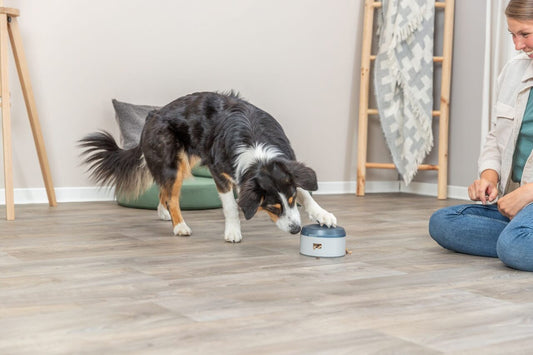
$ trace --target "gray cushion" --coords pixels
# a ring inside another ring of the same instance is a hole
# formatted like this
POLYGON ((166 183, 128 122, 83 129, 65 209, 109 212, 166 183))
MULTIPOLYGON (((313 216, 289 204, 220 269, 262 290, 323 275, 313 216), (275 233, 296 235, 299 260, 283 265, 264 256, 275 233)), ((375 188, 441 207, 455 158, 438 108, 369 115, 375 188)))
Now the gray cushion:
POLYGON ((147 105, 138 105, 122 102, 112 98, 112 102, 115 112, 115 117, 119 126, 121 134, 121 144, 124 149, 129 149, 134 147, 139 143, 142 130, 147 116, 150 111, 161 108, 160 107, 147 105))

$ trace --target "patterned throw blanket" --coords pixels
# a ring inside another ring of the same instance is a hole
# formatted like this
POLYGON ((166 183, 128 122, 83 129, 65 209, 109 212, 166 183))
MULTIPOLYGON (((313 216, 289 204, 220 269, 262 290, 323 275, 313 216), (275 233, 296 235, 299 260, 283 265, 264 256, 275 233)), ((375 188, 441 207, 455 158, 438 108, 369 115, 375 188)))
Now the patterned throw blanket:
POLYGON ((432 123, 433 93, 433 60, 434 0, 382 0, 382 8, 378 15, 379 33, 379 46, 374 68, 374 82, 377 104, 382 128, 395 165, 405 184, 409 184, 418 170, 418 166, 430 151, 433 145, 432 123))

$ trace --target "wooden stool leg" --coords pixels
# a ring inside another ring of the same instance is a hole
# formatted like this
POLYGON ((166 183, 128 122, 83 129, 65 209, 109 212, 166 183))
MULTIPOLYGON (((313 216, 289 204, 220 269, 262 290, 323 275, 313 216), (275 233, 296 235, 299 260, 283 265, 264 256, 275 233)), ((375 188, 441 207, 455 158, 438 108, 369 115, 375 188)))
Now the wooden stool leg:
POLYGON ((367 150, 368 140, 368 110, 370 82, 370 58, 372 42, 372 35, 374 12, 374 0, 365 0, 363 40, 361 59, 361 71, 360 94, 359 107, 358 138, 357 177, 356 196, 365 196, 366 176, 367 150))
POLYGON ((11 17, 8 25, 9 35, 20 82, 22 89, 31 126, 37 152, 50 206, 55 206, 57 205, 47 156, 41 129, 29 76, 29 73, 16 17, 11 17))
POLYGON ((14 191, 12 169, 12 154, 11 131, 10 101, 8 83, 8 22, 6 14, 0 14, 0 87, 2 117, 3 147, 4 169, 5 198, 6 206, 6 216, 7 220, 15 220, 14 201, 14 191))
POLYGON ((440 112, 441 110, 439 125, 439 152, 438 163, 439 167, 438 176, 438 199, 447 199, 448 177, 448 156, 449 124, 449 107, 451 83, 451 70, 452 60, 453 38, 454 4, 454 0, 445 0, 444 25, 443 56, 442 70, 440 112))

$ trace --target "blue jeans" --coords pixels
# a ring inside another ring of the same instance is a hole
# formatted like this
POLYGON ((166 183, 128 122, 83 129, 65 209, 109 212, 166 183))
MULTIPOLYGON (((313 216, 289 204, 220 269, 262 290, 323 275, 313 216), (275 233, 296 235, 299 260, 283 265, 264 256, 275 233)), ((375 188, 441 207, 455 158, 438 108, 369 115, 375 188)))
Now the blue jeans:
POLYGON ((447 249, 462 253, 481 256, 497 257, 506 265, 512 268, 527 271, 533 271, 533 204, 527 205, 511 220, 500 213, 495 205, 467 204, 443 208, 435 212, 431 217, 429 223, 429 232, 431 236, 438 244, 447 249))

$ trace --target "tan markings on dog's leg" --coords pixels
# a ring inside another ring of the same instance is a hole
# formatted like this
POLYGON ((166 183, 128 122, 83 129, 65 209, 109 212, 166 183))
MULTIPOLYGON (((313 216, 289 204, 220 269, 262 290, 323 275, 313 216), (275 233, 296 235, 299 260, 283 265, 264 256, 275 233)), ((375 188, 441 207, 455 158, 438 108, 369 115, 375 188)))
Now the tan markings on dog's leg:
POLYGON ((230 175, 226 173, 222 173, 221 176, 226 179, 230 187, 234 185, 235 185, 235 181, 234 180, 230 175))
POLYGON ((183 159, 178 162, 178 169, 175 181, 171 189, 170 194, 167 190, 167 208, 170 214, 172 220, 173 226, 173 231, 174 235, 183 236, 190 236, 192 232, 185 222, 182 216, 179 201, 181 189, 185 175, 185 174, 190 173, 190 168, 187 172, 187 168, 189 167, 188 159, 183 159))
MULTIPOLYGON (((189 157, 182 149, 178 154, 177 160, 178 164, 177 163, 178 169, 178 176, 181 172, 182 180, 191 176, 192 176, 191 167, 194 165, 191 165, 189 157)), ((179 178, 177 175, 177 179, 179 178)), ((180 187, 181 189, 181 184, 180 187)))
POLYGON ((220 175, 214 176, 213 177, 215 180, 217 190, 219 194, 223 193, 227 193, 228 191, 232 190, 234 185, 234 181, 230 175, 226 173, 221 173, 220 175))
POLYGON ((195 155, 190 155, 189 158, 189 164, 191 168, 191 169, 198 165, 199 165, 200 161, 201 163, 201 158, 199 156, 195 155))

